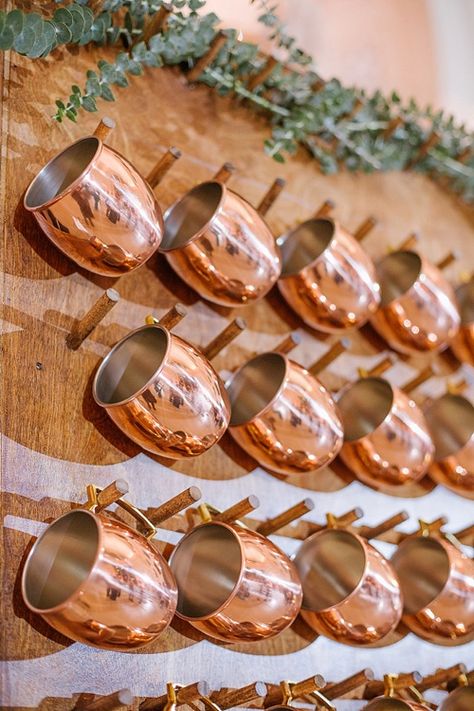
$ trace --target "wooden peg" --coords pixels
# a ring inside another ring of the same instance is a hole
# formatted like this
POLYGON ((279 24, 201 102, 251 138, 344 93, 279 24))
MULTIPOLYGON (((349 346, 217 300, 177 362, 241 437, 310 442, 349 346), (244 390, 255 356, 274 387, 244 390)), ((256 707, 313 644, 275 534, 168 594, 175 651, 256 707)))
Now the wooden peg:
POLYGON ((430 522, 427 522, 423 520, 419 519, 419 525, 417 530, 409 533, 400 533, 400 541, 413 536, 421 534, 424 535, 429 535, 433 534, 435 535, 448 523, 448 519, 444 516, 442 516, 430 522))
POLYGON ((301 336, 297 332, 288 334, 272 351, 282 354, 286 354, 290 352, 301 343, 301 336))
POLYGON ((152 189, 154 189, 159 184, 170 169, 181 156, 181 151, 175 147, 170 147, 166 152, 159 160, 148 175, 146 179, 152 189))
POLYGON ((419 240, 419 234, 416 232, 412 232, 392 251, 411 251, 416 247, 419 240))
POLYGON ((272 56, 269 56, 263 66, 257 74, 251 76, 247 84, 248 91, 252 91, 259 86, 265 82, 272 73, 278 64, 278 60, 272 56))
POLYGON ((115 121, 111 118, 106 116, 101 119, 96 128, 93 135, 104 143, 116 125, 115 121))
POLYGON ((349 349, 351 345, 350 339, 346 338, 342 338, 332 345, 326 353, 310 366, 306 369, 314 376, 316 376, 326 368, 337 358, 343 353, 349 349))
POLYGON ((377 224, 377 220, 373 216, 369 216, 365 221, 363 221, 355 231, 353 235, 357 241, 361 242, 366 236, 377 224))
POLYGON ((97 494, 97 502, 96 511, 98 512, 114 503, 123 496, 127 494, 129 490, 129 486, 127 481, 123 479, 117 479, 97 494))
POLYGON ((321 531, 327 528, 330 521, 332 527, 337 528, 346 528, 356 521, 363 517, 363 511, 360 507, 356 507, 338 517, 331 514, 327 514, 327 521, 323 524, 306 521, 304 522, 305 526, 305 532, 303 538, 307 538, 314 533, 321 531))
POLYGON ((219 31, 212 41, 207 52, 199 59, 191 70, 187 73, 187 81, 192 82, 196 81, 207 67, 213 62, 227 41, 227 36, 221 31, 219 31))
MULTIPOLYGON (((390 684, 394 691, 399 691, 418 684, 422 678, 421 674, 417 671, 395 675, 386 675, 390 677, 390 684)), ((385 678, 384 681, 374 680, 367 683, 363 696, 364 699, 370 699, 383 694, 386 688, 387 682, 385 678)))
POLYGON ((250 495, 222 512, 215 515, 212 520, 231 523, 241 519, 259 507, 260 503, 258 497, 254 495, 250 495))
POLYGON ((107 289, 85 315, 79 320, 75 324, 66 338, 66 345, 73 350, 77 350, 83 342, 91 333, 117 303, 120 297, 117 291, 113 289, 107 289))
POLYGON ((206 346, 201 350, 208 360, 212 360, 214 358, 242 332, 246 327, 246 322, 242 317, 237 317, 206 346))
MULTIPOLYGON (((207 681, 199 681, 186 686, 180 687, 176 686, 176 696, 177 706, 187 704, 198 699, 203 696, 209 696, 211 689, 207 681)), ((161 711, 163 710, 168 701, 168 694, 164 694, 156 698, 150 697, 145 699, 141 702, 139 707, 140 711, 161 711)))
POLYGON ((285 186, 286 182, 283 178, 276 178, 275 180, 263 197, 258 206, 257 209, 258 212, 262 217, 266 215, 273 204, 285 186))
POLYGON ((403 125, 403 119, 399 116, 397 116, 392 118, 389 122, 387 126, 382 133, 382 138, 387 141, 395 132, 399 126, 403 125))
POLYGON ((314 214, 314 219, 320 219, 329 216, 335 207, 335 202, 327 198, 322 204, 314 214))
POLYGON ((474 524, 472 524, 460 530, 454 534, 455 538, 465 545, 469 545, 474 547, 474 524))
POLYGON ((433 131, 421 145, 417 153, 409 160, 405 166, 405 169, 409 169, 415 164, 421 160, 426 157, 430 150, 436 146, 439 142, 440 138, 439 134, 433 131))
POLYGON ((366 668, 339 682, 332 683, 327 685, 324 690, 324 695, 331 700, 340 698, 352 691, 366 685, 370 681, 374 680, 374 673, 371 668, 366 668))
MULTIPOLYGON (((300 699, 317 690, 325 688, 325 681, 322 675, 317 674, 299 682, 289 683, 289 686, 293 699, 300 699)), ((265 708, 281 704, 283 700, 283 691, 281 685, 274 684, 268 690, 268 692, 264 699, 263 706, 265 708)))
POLYGON ((410 394, 414 390, 432 377, 437 374, 434 369, 433 365, 430 364, 422 370, 419 374, 409 381, 401 388, 406 394, 410 394))
POLYGON ((470 144, 461 150, 461 152, 457 155, 456 160, 457 161, 461 163, 466 163, 469 158, 471 157, 472 151, 472 145, 470 144))
POLYGON ((358 373, 360 378, 377 377, 381 375, 388 370, 393 366, 393 356, 391 355, 383 358, 380 362, 370 369, 366 370, 362 368, 358 368, 358 373))
POLYGON ((212 694, 210 699, 223 710, 240 706, 244 706, 253 701, 264 698, 267 693, 267 685, 261 681, 257 681, 244 687, 235 689, 222 689, 212 694))
POLYGON ((111 711, 115 709, 120 709, 124 707, 129 706, 133 703, 133 695, 129 689, 123 689, 109 695, 100 697, 87 704, 88 705, 81 707, 86 711, 111 711))
POLYGON ((155 525, 157 525, 177 514, 186 508, 194 504, 202 498, 201 490, 197 486, 192 486, 181 492, 156 508, 148 509, 147 514, 148 519, 155 525))
POLYGON ((458 678, 462 674, 466 674, 467 670, 465 664, 460 663, 445 669, 439 669, 433 674, 425 676, 416 684, 416 688, 419 692, 423 692, 433 688, 439 687, 458 678))
POLYGON ((374 526, 361 526, 357 531, 360 536, 369 539, 377 538, 383 534, 389 531, 409 518, 409 514, 405 511, 401 511, 378 524, 374 526))
POLYGON ((440 270, 444 270, 460 257, 457 252, 450 251, 440 260, 436 263, 436 267, 440 270))
POLYGON ((217 181, 221 183, 227 183, 230 178, 236 170, 236 168, 234 164, 230 162, 225 162, 221 167, 216 173, 212 179, 213 181, 217 181))
POLYGON ((143 34, 140 40, 148 43, 151 37, 152 37, 165 29, 168 18, 172 11, 172 5, 164 2, 155 13, 150 18, 146 23, 144 27, 143 34))
POLYGON ((181 321, 187 314, 187 310, 183 304, 177 303, 163 315, 160 319, 156 319, 152 316, 146 318, 146 322, 151 325, 153 323, 157 323, 167 329, 170 330, 177 326, 181 321))
POLYGON ((257 532, 265 536, 269 536, 285 526, 289 524, 314 509, 314 503, 312 499, 307 498, 276 516, 260 524, 257 528, 257 532))

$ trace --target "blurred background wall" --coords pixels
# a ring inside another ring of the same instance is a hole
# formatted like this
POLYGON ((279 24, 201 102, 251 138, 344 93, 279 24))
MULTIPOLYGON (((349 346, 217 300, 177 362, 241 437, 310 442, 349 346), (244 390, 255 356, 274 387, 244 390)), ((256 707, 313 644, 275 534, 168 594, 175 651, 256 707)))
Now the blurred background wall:
MULTIPOLYGON (((313 55, 317 70, 323 78, 337 77, 347 84, 354 84, 372 90, 379 88, 388 93, 394 89, 404 98, 415 97, 421 105, 431 104, 436 108, 443 108, 474 127, 474 0, 279 0, 269 0, 269 5, 279 5, 279 14, 302 48, 313 55)), ((215 11, 227 25, 241 29, 246 39, 257 41, 265 48, 267 29, 257 22, 259 3, 249 4, 248 0, 209 0, 206 7, 215 11)))

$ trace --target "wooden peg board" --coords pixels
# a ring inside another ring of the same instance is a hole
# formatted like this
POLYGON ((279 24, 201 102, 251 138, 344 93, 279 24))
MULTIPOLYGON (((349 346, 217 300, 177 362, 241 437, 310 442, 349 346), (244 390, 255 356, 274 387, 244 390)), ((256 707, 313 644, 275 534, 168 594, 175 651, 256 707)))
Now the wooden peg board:
MULTIPOLYGON (((258 679, 275 683, 284 678, 302 679, 318 672, 333 682, 371 666, 379 679, 384 672, 415 669, 427 674, 439 666, 472 661, 474 645, 441 648, 426 644, 400 629, 381 649, 354 650, 317 637, 298 621, 276 640, 234 647, 205 641, 197 631, 178 621, 155 643, 136 653, 101 652, 68 641, 26 610, 19 594, 19 574, 33 537, 48 521, 84 501, 87 482, 103 486, 120 477, 130 482, 130 499, 144 510, 197 483, 207 500, 222 509, 253 493, 260 497, 261 507, 252 515, 261 521, 311 495, 317 506, 306 518, 321 523, 327 510, 339 515, 357 505, 365 509, 365 525, 372 525, 404 508, 411 516, 401 530, 413 530, 418 516, 431 519, 446 513, 451 531, 467 526, 473 520, 473 503, 432 484, 427 478, 401 498, 387 496, 360 485, 338 461, 331 468, 284 482, 257 468, 228 438, 198 459, 174 463, 147 455, 122 435, 91 398, 91 379, 101 358, 124 333, 142 324, 147 313, 162 314, 178 300, 190 311, 175 331, 200 345, 208 343, 236 315, 244 317, 249 326, 216 360, 217 369, 225 374, 255 352, 273 348, 294 328, 303 336, 292 357, 306 365, 324 353, 335 340, 307 330, 274 291, 257 305, 232 311, 205 303, 173 274, 162 257, 152 258, 142 269, 114 281, 83 272, 52 246, 20 202, 28 182, 52 155, 72 141, 94 130, 98 115, 82 113, 79 124, 52 122, 55 98, 68 96, 72 83, 82 84, 87 70, 107 51, 56 50, 54 60, 33 61, 3 53, 1 204, 4 217, 3 268, 3 438, 2 462, 4 573, 2 648, 4 658, 3 708, 72 709, 80 694, 109 693, 128 685, 136 696, 159 695, 168 680, 187 684, 200 679, 226 686, 242 686, 258 679), (77 351, 68 350, 64 339, 72 326, 110 286, 118 290, 121 300, 77 351)), ((424 176, 414 174, 324 175, 303 151, 282 167, 263 154, 262 145, 268 130, 266 122, 236 100, 220 98, 205 87, 190 87, 178 70, 148 70, 125 90, 118 90, 116 104, 100 104, 118 123, 109 142, 146 175, 169 146, 177 146, 183 153, 156 191, 163 209, 193 185, 212 176, 226 160, 238 167, 228 184, 256 205, 277 176, 283 176, 287 185, 266 218, 276 234, 312 214, 326 198, 336 201, 335 216, 351 230, 372 213, 379 222, 363 243, 375 259, 416 229, 423 252, 435 262, 450 249, 458 250, 462 258, 446 271, 452 280, 474 264, 474 214, 424 176)), ((358 367, 371 368, 385 348, 368 327, 353 335, 351 348, 320 377, 333 389, 356 377, 358 367)), ((427 363, 418 358, 399 362, 386 375, 394 384, 402 384, 427 363)), ((175 541, 187 518, 176 517, 159 533, 161 541, 175 541)), ((427 382, 414 396, 443 391, 443 376, 427 382)), ((276 539, 291 554, 298 542, 282 536, 276 539)), ((453 364, 438 357, 441 374, 448 375, 453 364)), ((472 374, 465 368, 457 374, 472 382, 472 374)), ((390 545, 381 544, 384 553, 391 555, 390 545)))

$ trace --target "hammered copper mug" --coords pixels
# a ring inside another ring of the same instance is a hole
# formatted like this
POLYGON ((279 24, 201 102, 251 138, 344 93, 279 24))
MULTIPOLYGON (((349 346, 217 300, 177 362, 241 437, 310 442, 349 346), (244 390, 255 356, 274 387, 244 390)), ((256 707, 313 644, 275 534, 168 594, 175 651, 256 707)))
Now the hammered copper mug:
POLYGON ((403 250, 391 253, 376 264, 377 277, 381 287, 381 306, 370 321, 372 325, 394 350, 407 354, 431 351, 435 352, 446 348, 457 332, 460 324, 460 318, 453 289, 440 270, 416 252, 403 250))
POLYGON ((380 291, 373 262, 354 237, 331 218, 314 218, 303 223, 278 239, 282 254, 282 273, 278 283, 279 291, 292 308, 308 326, 327 333, 337 333, 349 328, 362 326, 376 310, 380 301, 380 291))
POLYGON ((452 339, 450 346, 457 358, 463 363, 474 365, 474 279, 472 276, 469 281, 459 286, 455 292, 459 307, 461 321, 459 330, 452 339))
POLYGON ((101 363, 93 381, 93 396, 96 402, 105 409, 110 417, 125 435, 150 452, 174 459, 198 456, 215 444, 225 432, 229 421, 230 409, 224 385, 210 363, 198 349, 158 324, 137 328, 119 341, 101 363))
POLYGON ((238 369, 225 384, 231 405, 229 432, 235 441, 262 466, 281 475, 297 474, 320 469, 333 461, 342 446, 343 430, 336 406, 331 396, 321 383, 304 368, 291 360, 286 355, 276 352, 267 352, 253 358, 238 369))
POLYGON ((474 686, 470 685, 465 686, 461 686, 452 691, 443 701, 440 705, 438 711, 473 711, 474 707, 474 686))
MULTIPOLYGON (((116 502, 137 518, 146 531, 144 535, 102 512, 95 513, 94 498, 90 497, 88 507, 72 510, 52 522, 35 542, 27 558, 22 576, 22 592, 25 603, 31 611, 42 616, 52 627, 73 640, 96 647, 118 651, 133 649, 152 642, 167 628, 173 617, 177 602, 177 587, 169 566, 149 540, 156 532, 155 527, 140 511, 127 502, 121 501, 116 502)), ((95 487, 89 487, 93 495, 98 491, 95 487)))
POLYGON ((280 255, 273 236, 262 217, 248 202, 218 181, 209 181, 196 186, 167 210, 164 216, 165 229, 160 249, 176 273, 202 297, 217 304, 230 307, 241 306, 252 303, 265 295, 277 280, 281 270, 280 255))
POLYGON ((301 615, 310 627, 320 634, 342 643, 354 646, 363 646, 380 641, 392 632, 401 620, 403 601, 397 576, 389 562, 361 536, 347 530, 329 527, 311 535, 301 545, 293 559, 301 580, 303 591, 301 615))
POLYGON ((163 233, 163 220, 161 210, 149 185, 126 159, 95 136, 89 136, 75 142, 50 160, 30 184, 24 197, 24 207, 33 214, 44 232, 59 249, 81 267, 89 271, 106 276, 119 276, 140 267, 158 249, 163 233))
POLYGON ((428 534, 410 536, 401 542, 391 560, 393 566, 399 578, 404 600, 404 611, 403 620, 407 627, 417 635, 431 642, 446 645, 458 645, 474 640, 474 561, 464 554, 460 548, 443 535, 434 535, 428 534))
POLYGON ((463 395, 448 393, 430 403, 424 411, 425 416, 435 446, 434 459, 429 469, 429 474, 437 483, 441 484, 463 496, 474 497, 474 407, 463 395))
POLYGON ((385 379, 378 377, 365 377, 341 389, 337 402, 344 429, 344 443, 339 456, 361 481, 375 488, 384 490, 388 493, 396 492, 400 487, 418 481, 427 471, 433 459, 434 447, 424 416, 413 400, 400 389, 393 386, 385 379))
POLYGON ((196 526, 178 542, 168 562, 178 584, 178 601, 176 615, 210 637, 227 642, 244 642, 257 641, 273 637, 291 625, 300 610, 302 595, 301 586, 295 567, 286 555, 267 538, 238 524, 213 521, 196 526))

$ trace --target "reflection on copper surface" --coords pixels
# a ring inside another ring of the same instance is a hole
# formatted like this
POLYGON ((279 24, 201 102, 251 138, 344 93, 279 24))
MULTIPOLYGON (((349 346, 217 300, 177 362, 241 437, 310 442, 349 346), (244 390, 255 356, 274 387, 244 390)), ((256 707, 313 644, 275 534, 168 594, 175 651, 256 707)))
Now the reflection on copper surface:
POLYGON ((303 604, 301 614, 307 623, 317 632, 345 644, 361 646, 379 641, 393 631, 401 619, 403 603, 398 581, 389 562, 363 538, 346 530, 326 529, 312 535, 303 542, 294 559, 303 587, 303 604))
POLYGON ((40 615, 54 628, 71 639, 101 648, 121 651, 135 648, 149 643, 158 637, 171 622, 177 604, 177 589, 175 580, 166 562, 149 541, 136 531, 117 520, 85 510, 77 509, 66 514, 52 523, 38 539, 28 556, 22 576, 22 591, 24 600, 29 609, 40 615))
POLYGON ((281 248, 283 267, 278 287, 284 298, 307 325, 324 332, 332 333, 363 325, 376 310, 380 301, 379 289, 373 263, 368 255, 354 238, 331 218, 308 220, 278 239, 281 248))
POLYGON ((24 207, 33 213, 45 233, 57 247, 80 266, 90 271, 107 276, 119 276, 140 266, 155 252, 161 242, 163 231, 162 213, 151 189, 137 171, 125 158, 95 137, 91 136, 77 141, 55 157, 46 165, 31 183, 24 197, 24 207))
POLYGON ((230 415, 230 407, 225 389, 219 377, 209 362, 195 347, 158 325, 149 325, 133 331, 120 341, 105 358, 98 370, 93 383, 93 394, 97 403, 105 408, 110 417, 124 433, 143 448, 156 454, 175 459, 200 455, 219 440, 226 430, 230 415))
POLYGON ((263 466, 272 471, 285 475, 317 470, 331 463, 342 446, 342 426, 332 397, 319 381, 302 367, 281 354, 269 352, 255 357, 245 364, 234 374, 226 385, 231 405, 230 433, 240 446, 263 466))
POLYGON ((461 362, 474 365, 474 277, 468 282, 459 286, 456 290, 456 296, 460 310, 461 324, 459 330, 451 342, 451 347, 455 355, 461 362))
POLYGON ((345 463, 361 481, 376 488, 385 490, 388 494, 401 486, 419 480, 426 472, 433 458, 434 448, 423 413, 406 394, 382 378, 368 377, 349 385, 342 390, 337 401, 344 429, 344 442, 340 456, 345 463))
POLYGON ((470 686, 462 686, 457 688, 448 695, 443 701, 439 707, 439 711, 472 711, 474 708, 474 686, 468 685, 470 686))
POLYGON ((428 351, 439 351, 447 347, 459 328, 460 318, 453 289, 440 270, 416 253, 411 251, 397 251, 386 256, 377 265, 377 274, 381 287, 381 306, 371 320, 372 325, 393 349, 406 354, 428 351))
POLYGON ((423 704, 412 700, 385 696, 381 696, 370 701, 367 705, 363 707, 361 711, 429 711, 429 708, 423 704))
POLYGON ((255 532, 234 524, 211 522, 197 527, 181 539, 173 552, 169 562, 178 584, 178 598, 177 615, 211 637, 227 642, 245 642, 263 640, 279 634, 293 622, 300 610, 302 595, 301 586, 294 565, 271 541, 255 532))
POLYGON ((400 544, 392 559, 392 563, 398 575, 404 599, 404 623, 417 635, 431 642, 448 645, 462 644, 474 640, 474 562, 459 549, 442 536, 414 536, 406 539, 400 544))
POLYGON ((461 495, 474 495, 474 407, 467 399, 460 395, 447 393, 431 403, 425 411, 425 415, 435 447, 434 460, 429 469, 430 476, 438 483, 442 484, 461 495))
POLYGON ((202 296, 212 302, 226 306, 239 306, 254 302, 265 295, 277 280, 281 270, 280 255, 271 232, 262 218, 250 204, 219 182, 212 181, 201 184, 194 188, 167 210, 164 217, 165 228, 161 249, 168 261, 181 278, 202 296))

